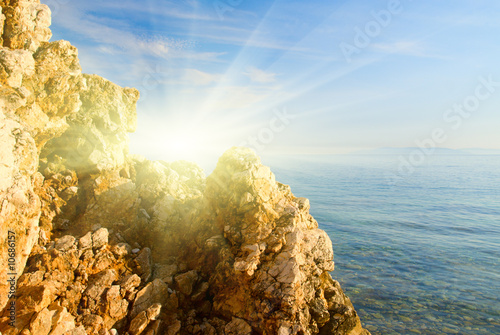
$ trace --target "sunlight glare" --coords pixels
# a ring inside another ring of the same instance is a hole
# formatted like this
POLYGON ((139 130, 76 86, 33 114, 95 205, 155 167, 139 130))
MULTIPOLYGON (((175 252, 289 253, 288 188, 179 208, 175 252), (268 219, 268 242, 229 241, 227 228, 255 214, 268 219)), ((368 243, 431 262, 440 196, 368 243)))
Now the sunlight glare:
POLYGON ((200 136, 194 132, 187 132, 177 131, 177 132, 166 134, 165 138, 162 139, 161 143, 166 146, 166 151, 169 156, 175 157, 179 159, 185 159, 194 155, 198 153, 203 150, 201 145, 203 142, 200 136))

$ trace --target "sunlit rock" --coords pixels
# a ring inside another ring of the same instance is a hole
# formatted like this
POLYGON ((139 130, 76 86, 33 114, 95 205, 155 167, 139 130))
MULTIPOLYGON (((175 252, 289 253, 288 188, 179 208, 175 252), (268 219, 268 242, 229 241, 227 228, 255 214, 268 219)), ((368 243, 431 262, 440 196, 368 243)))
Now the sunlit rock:
POLYGON ((0 125, 0 242, 0 267, 7 270, 13 263, 15 274, 11 282, 7 271, 0 271, 0 333, 5 334, 193 334, 331 334, 344 335, 369 334, 362 326, 352 304, 329 274, 334 269, 332 242, 309 213, 310 205, 308 199, 295 197, 289 186, 281 184, 253 151, 245 148, 231 148, 221 157, 214 172, 206 178, 202 169, 191 162, 153 162, 128 152, 128 134, 136 129, 136 103, 140 95, 136 89, 121 87, 99 76, 82 74, 77 49, 66 41, 49 42, 50 10, 36 0, 0 0, 0 125), (13 287, 16 292, 16 326, 9 326, 8 294, 13 287), (13 235, 14 247, 8 244, 13 235))
POLYGON ((34 245, 38 239, 38 227, 41 210, 41 203, 35 192, 37 185, 41 183, 41 175, 37 173, 38 157, 34 140, 26 130, 16 121, 0 110, 0 144, 0 242, 0 267, 4 270, 0 271, 0 309, 4 307, 18 277, 22 274, 27 259, 34 245))
POLYGON ((5 20, 3 24, 3 45, 13 49, 25 49, 32 52, 36 51, 40 44, 49 40, 52 34, 49 28, 51 21, 51 13, 49 7, 44 4, 40 4, 39 0, 2 0, 2 11, 5 16, 5 20))

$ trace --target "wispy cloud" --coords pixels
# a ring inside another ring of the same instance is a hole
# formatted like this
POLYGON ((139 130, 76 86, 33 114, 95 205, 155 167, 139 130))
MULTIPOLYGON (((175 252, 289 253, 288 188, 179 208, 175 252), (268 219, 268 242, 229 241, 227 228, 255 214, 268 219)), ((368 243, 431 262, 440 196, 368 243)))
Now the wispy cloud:
POLYGON ((247 72, 243 73, 245 75, 249 77, 252 82, 261 83, 271 83, 276 81, 276 73, 267 72, 257 68, 253 67, 248 67, 247 72))
POLYGON ((149 56, 167 59, 177 58, 218 62, 218 57, 224 54, 224 52, 201 52, 193 50, 194 44, 193 40, 176 38, 159 34, 155 35, 136 34, 133 30, 125 26, 117 26, 112 19, 108 19, 103 17, 96 17, 88 13, 85 9, 68 6, 61 8, 57 20, 57 24, 66 29, 83 36, 87 39, 97 42, 101 46, 101 51, 110 54, 124 53, 124 54, 140 56, 149 56))
POLYGON ((421 42, 408 40, 409 41, 398 41, 390 43, 375 43, 371 46, 373 50, 383 53, 390 54, 394 54, 426 58, 430 58, 445 59, 446 57, 440 55, 435 53, 427 47, 421 42))
POLYGON ((190 50, 172 50, 169 58, 179 58, 187 60, 192 60, 208 62, 215 62, 213 63, 222 62, 219 58, 227 53, 224 52, 194 52, 190 50))
POLYGON ((214 14, 210 16, 210 12, 200 11, 202 6, 200 2, 191 0, 177 1, 162 1, 161 5, 148 3, 149 2, 138 2, 134 0, 125 0, 117 2, 109 1, 101 2, 99 6, 101 10, 108 10, 115 11, 117 10, 143 14, 149 17, 167 17, 173 19, 189 20, 212 21, 218 20, 218 17, 214 14))

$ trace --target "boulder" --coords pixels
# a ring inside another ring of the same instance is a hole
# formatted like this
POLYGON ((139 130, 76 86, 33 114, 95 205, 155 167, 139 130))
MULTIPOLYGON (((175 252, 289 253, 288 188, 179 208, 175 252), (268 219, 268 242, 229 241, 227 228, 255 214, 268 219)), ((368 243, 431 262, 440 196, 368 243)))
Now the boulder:
POLYGON ((74 246, 76 239, 74 236, 70 235, 66 235, 57 240, 57 241, 55 245, 55 249, 62 251, 66 251, 70 249, 74 246))
POLYGON ((175 276, 175 281, 177 289, 182 293, 188 296, 193 292, 194 285, 195 285, 198 280, 198 276, 197 271, 193 270, 188 272, 175 276))
POLYGON ((147 310, 151 306, 157 303, 161 305, 165 305, 169 297, 168 287, 162 280, 156 279, 146 285, 143 289, 138 292, 133 305, 130 315, 133 319, 140 313, 147 310))
POLYGON ((31 322, 29 328, 31 333, 34 334, 44 335, 48 335, 51 330, 52 326, 52 318, 56 311, 54 310, 49 311, 47 308, 45 308, 36 314, 34 318, 31 322))
POLYGON ((152 268, 151 249, 147 248, 143 248, 137 255, 137 256, 134 261, 135 267, 136 269, 136 273, 140 275, 141 277, 142 282, 146 282, 151 278, 152 272, 152 268))
POLYGON ((237 318, 233 318, 231 322, 228 323, 225 327, 225 334, 230 335, 251 335, 252 333, 252 329, 250 325, 248 323, 241 319, 237 318))
POLYGON ((92 234, 92 246, 94 249, 98 249, 108 243, 108 239, 109 235, 108 230, 105 228, 101 228, 97 230, 92 234))
POLYGON ((138 335, 142 333, 146 328, 151 321, 156 319, 156 317, 160 314, 161 308, 161 304, 156 303, 151 305, 147 310, 143 311, 136 316, 131 322, 129 329, 130 335, 138 335))

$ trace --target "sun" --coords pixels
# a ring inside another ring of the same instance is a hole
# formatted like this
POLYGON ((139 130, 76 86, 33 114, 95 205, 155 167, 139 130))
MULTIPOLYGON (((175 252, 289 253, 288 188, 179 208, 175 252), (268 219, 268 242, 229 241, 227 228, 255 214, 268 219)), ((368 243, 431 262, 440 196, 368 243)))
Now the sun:
POLYGON ((180 157, 195 155, 198 151, 202 150, 201 145, 201 139, 191 134, 181 133, 180 132, 172 134, 166 136, 170 138, 166 140, 166 148, 167 153, 175 157, 180 157))

